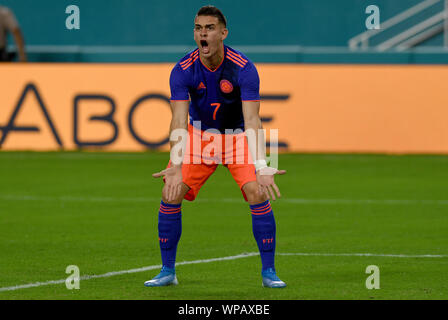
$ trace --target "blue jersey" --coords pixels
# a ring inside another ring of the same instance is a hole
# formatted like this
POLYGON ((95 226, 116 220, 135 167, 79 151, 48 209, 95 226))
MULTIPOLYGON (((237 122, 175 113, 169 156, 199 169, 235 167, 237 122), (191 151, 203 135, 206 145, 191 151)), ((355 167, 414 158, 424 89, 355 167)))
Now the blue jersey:
POLYGON ((220 65, 212 71, 202 63, 199 54, 199 49, 194 50, 181 59, 172 70, 170 78, 171 100, 190 100, 189 115, 191 124, 195 121, 201 121, 201 130, 213 128, 225 134, 225 129, 244 129, 244 119, 242 111, 242 101, 259 101, 259 77, 256 68, 252 62, 241 53, 227 46, 224 46, 224 57, 220 65))

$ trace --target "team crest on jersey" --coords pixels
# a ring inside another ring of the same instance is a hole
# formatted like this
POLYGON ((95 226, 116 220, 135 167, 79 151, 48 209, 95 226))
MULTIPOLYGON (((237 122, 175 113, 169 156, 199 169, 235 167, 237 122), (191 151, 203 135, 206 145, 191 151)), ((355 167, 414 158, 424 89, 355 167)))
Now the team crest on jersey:
POLYGON ((225 79, 220 81, 220 87, 222 92, 227 93, 231 93, 233 90, 233 86, 231 82, 225 79))

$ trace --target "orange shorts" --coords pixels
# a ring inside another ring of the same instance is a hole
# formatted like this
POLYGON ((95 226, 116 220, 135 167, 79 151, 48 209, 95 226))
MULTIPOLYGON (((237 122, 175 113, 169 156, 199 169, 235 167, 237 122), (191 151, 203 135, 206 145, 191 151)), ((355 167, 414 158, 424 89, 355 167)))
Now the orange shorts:
MULTIPOLYGON (((252 181, 256 181, 256 171, 249 152, 248 147, 247 140, 244 133, 226 134, 210 133, 207 131, 202 131, 190 125, 188 126, 189 135, 183 161, 182 170, 183 181, 190 189, 184 198, 189 201, 193 201, 206 181, 213 173, 219 164, 221 164, 228 168, 232 176, 240 188, 245 200, 247 201, 247 197, 242 189, 245 184, 252 181)), ((170 161, 167 167, 170 167, 171 163, 170 161)))

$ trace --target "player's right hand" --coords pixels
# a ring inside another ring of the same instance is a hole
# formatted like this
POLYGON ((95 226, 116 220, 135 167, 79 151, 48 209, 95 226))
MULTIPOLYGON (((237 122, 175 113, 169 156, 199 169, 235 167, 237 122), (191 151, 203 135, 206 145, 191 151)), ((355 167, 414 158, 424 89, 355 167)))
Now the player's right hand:
POLYGON ((173 201, 178 198, 181 193, 182 183, 183 181, 182 176, 182 172, 181 167, 175 166, 163 170, 159 172, 152 175, 155 178, 164 177, 165 182, 165 186, 162 192, 164 197, 169 201, 173 201))

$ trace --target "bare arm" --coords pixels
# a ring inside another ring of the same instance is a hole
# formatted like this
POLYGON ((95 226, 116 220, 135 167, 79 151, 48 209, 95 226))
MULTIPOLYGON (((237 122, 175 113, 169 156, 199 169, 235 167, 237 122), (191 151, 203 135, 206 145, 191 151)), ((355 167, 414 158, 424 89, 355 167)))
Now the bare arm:
POLYGON ((172 117, 170 125, 170 150, 171 148, 170 156, 171 166, 168 168, 152 175, 156 178, 165 177, 165 187, 163 190, 165 198, 169 201, 175 200, 181 192, 182 180, 182 163, 188 135, 188 117, 189 101, 171 101, 171 105, 172 117))
POLYGON ((16 46, 18 50, 19 57, 19 61, 24 62, 28 61, 27 60, 27 56, 26 55, 24 38, 20 28, 14 28, 12 31, 13 36, 15 41, 16 46))
POLYGON ((263 161, 267 161, 266 160, 265 156, 266 152, 264 134, 262 130, 262 125, 260 117, 259 118, 260 102, 258 101, 243 101, 242 103, 246 134, 248 138, 249 151, 257 167, 262 165, 263 161))
POLYGON ((171 151, 170 155, 170 159, 173 166, 180 167, 182 166, 183 155, 186 144, 186 139, 188 136, 188 119, 189 101, 171 101, 171 107, 172 117, 170 125, 170 147, 171 151))
POLYGON ((0 17, 3 21, 4 25, 8 31, 12 33, 19 55, 19 61, 24 62, 27 60, 26 55, 24 38, 19 25, 15 17, 13 12, 8 8, 2 7, 0 10, 0 17))
POLYGON ((269 198, 276 200, 274 190, 280 198, 280 192, 274 180, 274 175, 278 174, 281 175, 286 173, 286 171, 273 168, 267 166, 266 157, 266 148, 264 132, 262 129, 262 123, 259 115, 260 105, 260 101, 243 101, 242 105, 245 124, 246 135, 248 138, 248 144, 250 152, 255 164, 257 175, 257 180, 260 190, 258 190, 269 198))

